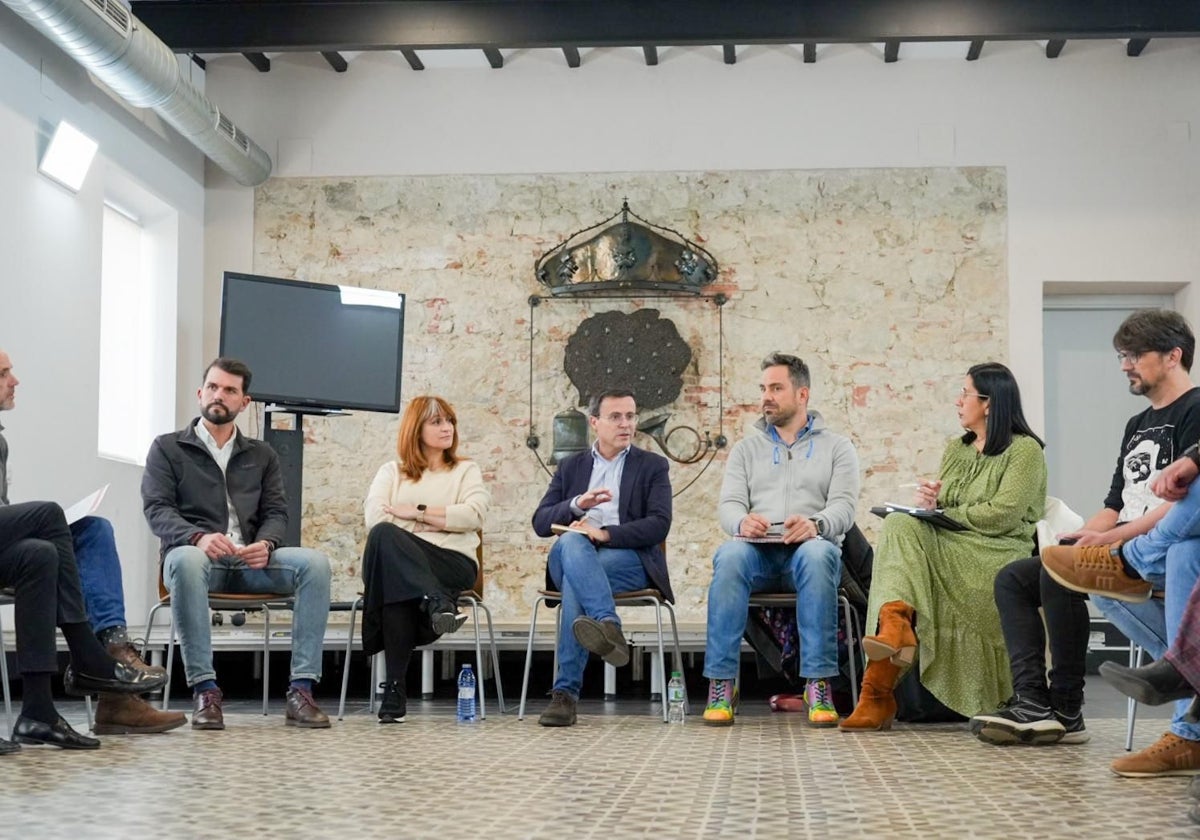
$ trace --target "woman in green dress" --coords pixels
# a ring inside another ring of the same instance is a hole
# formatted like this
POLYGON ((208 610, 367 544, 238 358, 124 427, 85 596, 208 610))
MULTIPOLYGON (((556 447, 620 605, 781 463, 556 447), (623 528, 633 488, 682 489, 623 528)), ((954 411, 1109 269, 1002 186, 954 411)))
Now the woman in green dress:
POLYGON ((868 627, 878 621, 878 633, 863 640, 868 662, 859 701, 854 713, 839 724, 844 731, 889 729, 897 711, 893 690, 902 668, 917 659, 922 684, 943 704, 967 717, 992 708, 1011 695, 1010 671, 993 593, 993 580, 1002 566, 1031 553, 1036 522, 1043 514, 1046 492, 1046 469, 1041 442, 1023 417, 1018 386, 1009 368, 994 362, 970 367, 956 405, 964 434, 950 441, 944 453, 938 480, 920 482, 916 506, 943 509, 947 517, 965 526, 965 531, 947 530, 911 516, 895 514, 885 520, 876 556, 868 609, 868 627))

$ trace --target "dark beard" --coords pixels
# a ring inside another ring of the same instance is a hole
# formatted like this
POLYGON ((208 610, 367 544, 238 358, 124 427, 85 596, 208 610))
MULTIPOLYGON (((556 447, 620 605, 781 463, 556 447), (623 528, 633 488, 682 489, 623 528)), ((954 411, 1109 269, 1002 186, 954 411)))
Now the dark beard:
POLYGON ((224 425, 233 422, 236 416, 234 413, 230 412, 221 404, 212 404, 202 407, 201 416, 209 422, 215 425, 224 425))

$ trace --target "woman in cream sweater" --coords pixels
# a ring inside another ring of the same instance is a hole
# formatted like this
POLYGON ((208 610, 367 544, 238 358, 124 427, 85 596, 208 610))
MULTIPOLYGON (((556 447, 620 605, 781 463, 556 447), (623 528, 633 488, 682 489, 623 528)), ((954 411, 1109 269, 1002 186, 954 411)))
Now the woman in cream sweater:
POLYGON ((378 717, 381 723, 403 722, 406 712, 405 678, 413 649, 459 628, 466 617, 457 610, 457 594, 474 586, 478 569, 474 558, 490 497, 477 464, 456 455, 459 442, 456 416, 452 407, 441 397, 422 396, 412 399, 402 415, 397 443, 398 458, 382 465, 371 484, 363 508, 369 533, 361 567, 364 584, 363 647, 368 656, 384 650, 388 676, 378 717))

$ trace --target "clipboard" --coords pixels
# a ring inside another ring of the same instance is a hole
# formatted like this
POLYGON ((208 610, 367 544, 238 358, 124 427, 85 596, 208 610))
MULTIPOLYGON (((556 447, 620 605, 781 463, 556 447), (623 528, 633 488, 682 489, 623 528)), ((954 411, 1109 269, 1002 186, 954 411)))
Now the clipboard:
POLYGON ((569 533, 572 532, 587 535, 588 532, 582 529, 572 527, 567 525, 563 525, 555 523, 550 526, 552 533, 559 534, 569 533))
POLYGON ((870 509, 872 513, 882 518, 894 513, 903 513, 927 522, 942 529, 953 531, 963 531, 968 530, 966 526, 946 516, 943 509, 926 509, 888 503, 882 506, 875 506, 870 509))

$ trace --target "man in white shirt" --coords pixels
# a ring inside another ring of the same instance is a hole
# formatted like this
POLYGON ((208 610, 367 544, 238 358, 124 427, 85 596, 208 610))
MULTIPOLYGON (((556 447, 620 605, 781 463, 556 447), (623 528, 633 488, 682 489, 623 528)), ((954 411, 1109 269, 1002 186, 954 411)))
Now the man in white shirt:
POLYGON ((306 728, 328 728, 329 720, 313 700, 312 691, 321 674, 321 657, 330 601, 330 567, 328 559, 316 550, 282 546, 287 525, 287 509, 278 457, 267 443, 244 437, 233 422, 249 404, 250 369, 237 359, 219 358, 210 364, 197 394, 202 416, 178 432, 159 436, 151 446, 142 483, 144 512, 151 529, 161 542, 163 583, 169 591, 188 683, 194 689, 193 729, 224 729, 222 698, 213 666, 208 601, 209 592, 272 593, 294 596, 291 680, 287 696, 285 723, 306 728))

